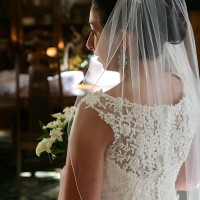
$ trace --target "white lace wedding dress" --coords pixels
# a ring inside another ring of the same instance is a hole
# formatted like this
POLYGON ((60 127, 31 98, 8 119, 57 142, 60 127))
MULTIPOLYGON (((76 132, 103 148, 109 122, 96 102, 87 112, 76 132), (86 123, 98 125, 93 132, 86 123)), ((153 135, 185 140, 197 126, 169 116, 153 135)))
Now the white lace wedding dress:
POLYGON ((123 100, 123 106, 124 115, 120 116, 121 111, 120 108, 122 99, 110 96, 100 91, 88 95, 83 101, 91 108, 96 110, 101 119, 105 121, 112 128, 114 135, 114 141, 106 151, 101 200, 177 200, 178 196, 175 189, 175 182, 180 168, 187 156, 195 129, 197 121, 190 98, 184 97, 176 105, 144 106, 132 103, 127 100, 123 100), (161 125, 159 116, 159 112, 165 112, 164 127, 165 125, 165 138, 160 138, 161 125), (166 141, 161 146, 161 140, 166 141))

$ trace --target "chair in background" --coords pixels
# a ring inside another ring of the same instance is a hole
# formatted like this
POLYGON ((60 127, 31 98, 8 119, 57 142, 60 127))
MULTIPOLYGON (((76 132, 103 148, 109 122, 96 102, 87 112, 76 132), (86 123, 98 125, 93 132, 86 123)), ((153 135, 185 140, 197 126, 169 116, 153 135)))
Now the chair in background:
POLYGON ((46 56, 48 61, 49 75, 50 77, 54 77, 56 80, 56 85, 57 85, 56 89, 56 93, 53 92, 53 89, 52 91, 50 86, 50 90, 51 94, 52 95, 57 97, 57 103, 58 101, 57 106, 58 110, 63 109, 65 107, 63 91, 62 80, 60 66, 60 62, 58 57, 52 57, 46 56))
POLYGON ((52 87, 51 83, 50 86, 49 85, 51 95, 55 97, 53 98, 56 99, 57 103, 56 102, 58 109, 63 109, 64 105, 63 89, 62 84, 60 66, 60 62, 58 57, 57 56, 53 57, 50 57, 40 52, 35 52, 30 54, 29 55, 28 61, 30 65, 45 65, 48 69, 48 78, 50 79, 54 79, 54 81, 53 81, 55 85, 52 87))
POLYGON ((28 130, 30 134, 35 134, 35 132, 37 133, 41 131, 41 129, 39 126, 38 120, 40 120, 44 123, 46 124, 50 119, 50 117, 49 117, 52 112, 52 104, 49 85, 48 82, 48 68, 46 68, 46 66, 39 64, 38 65, 32 66, 29 67, 29 98, 29 118, 28 130))
MULTIPOLYGON (((41 159, 36 156, 35 152, 35 148, 38 142, 36 139, 43 133, 39 125, 39 120, 45 124, 50 121, 50 115, 56 112, 60 112, 64 107, 62 84, 60 72, 60 65, 58 57, 52 57, 47 56, 46 51, 48 47, 54 46, 53 34, 42 30, 38 30, 28 33, 24 39, 24 47, 23 54, 25 58, 27 71, 26 72, 29 77, 29 90, 27 98, 22 98, 20 95, 21 90, 20 85, 20 72, 23 65, 19 65, 16 71, 17 77, 17 103, 18 107, 17 118, 16 126, 17 132, 15 139, 16 143, 16 161, 17 175, 19 178, 20 172, 24 171, 28 171, 33 173, 38 170, 43 170, 49 167, 53 167, 54 165, 50 163, 47 159, 43 158, 43 154, 41 159), (56 76, 57 77, 56 82, 56 94, 52 93, 52 91, 49 79, 56 76), (26 104, 24 106, 24 99, 26 104)), ((54 163, 56 166, 58 165, 54 163)))
POLYGON ((60 64, 59 51, 57 47, 57 43, 56 43, 54 34, 52 32, 40 29, 35 30, 31 31, 25 36, 24 37, 24 53, 26 54, 27 58, 28 65, 35 65, 40 64, 45 65, 47 66, 49 70, 48 72, 48 76, 57 76, 56 84, 56 88, 54 91, 52 89, 52 87, 50 87, 50 92, 55 96, 59 98, 54 98, 59 109, 64 107, 64 102, 62 85, 60 68, 60 64), (52 53, 52 49, 54 50, 53 55, 52 53), (48 53, 49 52, 52 54, 48 55, 48 53))
MULTIPOLYGON (((40 63, 36 63, 30 66, 28 70, 29 78, 29 86, 28 105, 23 106, 23 100, 22 102, 18 93, 18 114, 17 121, 18 127, 17 125, 16 148, 16 161, 17 175, 19 179, 21 171, 28 171, 32 173, 32 176, 38 170, 44 170, 54 167, 56 163, 52 164, 49 162, 47 157, 38 158, 35 153, 35 149, 38 143, 37 138, 43 134, 42 130, 39 124, 39 120, 45 124, 50 121, 50 116, 53 111, 53 106, 52 95, 50 94, 50 90, 48 78, 49 74, 49 69, 47 66, 40 63)), ((18 88, 19 91, 19 85, 18 88)))

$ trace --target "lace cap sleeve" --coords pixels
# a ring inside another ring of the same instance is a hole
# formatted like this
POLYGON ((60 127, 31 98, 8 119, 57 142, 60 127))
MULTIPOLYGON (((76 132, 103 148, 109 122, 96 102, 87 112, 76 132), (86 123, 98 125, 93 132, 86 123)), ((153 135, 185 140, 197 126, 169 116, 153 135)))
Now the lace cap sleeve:
POLYGON ((80 101, 80 104, 84 102, 85 104, 86 102, 87 108, 89 107, 93 108, 93 109, 101 103, 100 100, 101 96, 102 96, 100 91, 97 92, 88 94, 87 96, 80 101))
POLYGON ((87 105, 85 109, 90 108, 94 109, 102 120, 113 128, 112 126, 119 120, 119 113, 117 112, 118 104, 120 104, 120 99, 113 99, 107 98, 107 97, 103 92, 102 90, 96 92, 88 94, 85 98, 82 99, 80 103, 84 103, 83 102, 87 105))

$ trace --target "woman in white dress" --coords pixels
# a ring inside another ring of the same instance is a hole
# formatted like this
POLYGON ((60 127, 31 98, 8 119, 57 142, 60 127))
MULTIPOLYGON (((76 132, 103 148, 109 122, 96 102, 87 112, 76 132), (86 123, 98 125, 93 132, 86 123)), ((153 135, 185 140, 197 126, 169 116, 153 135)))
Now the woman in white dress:
MULTIPOLYGON (((175 200, 180 199, 176 191, 183 190, 187 191, 186 200, 200 200, 199 186, 199 155, 198 148, 200 143, 198 127, 200 116, 199 77, 196 53, 192 29, 188 18, 186 6, 184 0, 92 0, 89 21, 91 28, 91 32, 86 46, 92 50, 102 64, 105 70, 96 80, 94 87, 87 96, 76 102, 77 109, 70 132, 66 164, 61 173, 59 200, 175 200), (106 70, 117 71, 120 75, 120 80, 118 84, 108 89, 103 88, 98 84, 104 77, 106 70)), ((87 74, 85 80, 87 83, 87 74)))

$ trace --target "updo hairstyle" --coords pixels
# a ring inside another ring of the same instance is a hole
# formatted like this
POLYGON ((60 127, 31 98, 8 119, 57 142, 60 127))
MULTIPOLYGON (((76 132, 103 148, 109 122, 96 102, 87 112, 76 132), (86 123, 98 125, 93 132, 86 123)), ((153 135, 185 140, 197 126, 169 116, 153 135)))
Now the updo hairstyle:
MULTIPOLYGON (((159 27, 160 39, 161 47, 166 42, 168 42, 172 44, 178 44, 182 42, 186 35, 187 25, 184 15, 181 10, 179 6, 175 4, 175 0, 154 0, 157 8, 158 23, 159 27), (165 3, 166 17, 168 19, 163 19, 163 10, 158 8, 162 5, 165 3), (166 27, 166 21, 167 23, 167 30, 166 27), (163 20, 165 20, 164 24, 163 20)), ((151 21, 147 22, 148 21, 144 18, 137 22, 138 29, 142 30, 143 38, 147 38, 144 42, 145 56, 148 58, 152 57, 151 53, 154 53, 157 57, 159 54, 159 48, 158 50, 156 39, 157 39, 152 26, 151 21), (148 28, 146 27, 150 27, 150 33, 148 28), (151 24, 146 24, 149 23, 151 24), (153 45, 152 43, 153 40, 153 45)), ((99 11, 100 18, 100 22, 102 26, 106 26, 105 25, 114 8, 117 1, 118 0, 92 0, 92 4, 98 13, 99 11)), ((138 12, 137 16, 140 16, 141 12, 142 6, 143 1, 147 1, 145 0, 141 0, 140 7, 138 8, 138 12)), ((129 0, 132 1, 137 1, 135 0, 129 0)), ((152 0, 147 0, 149 1, 154 1, 152 0)), ((139 47, 140 49, 140 45, 139 43, 139 47)), ((150 15, 149 18, 150 20, 150 15)))

